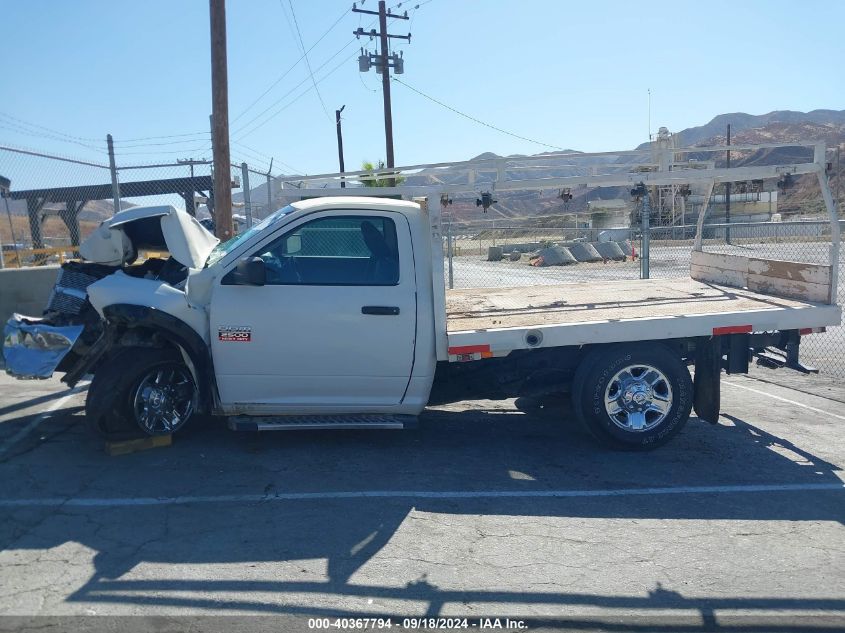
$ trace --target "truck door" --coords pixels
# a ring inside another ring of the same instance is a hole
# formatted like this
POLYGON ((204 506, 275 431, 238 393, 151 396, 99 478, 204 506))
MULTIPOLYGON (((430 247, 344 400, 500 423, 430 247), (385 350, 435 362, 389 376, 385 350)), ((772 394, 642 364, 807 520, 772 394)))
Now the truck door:
POLYGON ((416 321, 416 286, 410 227, 404 215, 387 211, 330 211, 307 215, 248 254, 264 260, 267 279, 265 286, 230 285, 224 277, 215 283, 210 316, 213 359, 222 403, 227 410, 263 412, 318 412, 368 410, 400 404, 411 375, 414 356, 416 321))

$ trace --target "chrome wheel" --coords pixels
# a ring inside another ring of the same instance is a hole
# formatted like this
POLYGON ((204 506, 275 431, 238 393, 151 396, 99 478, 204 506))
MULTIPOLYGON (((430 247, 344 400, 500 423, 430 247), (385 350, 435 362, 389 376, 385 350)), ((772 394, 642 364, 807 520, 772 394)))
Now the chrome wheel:
POLYGON ((142 378, 135 391, 133 403, 136 423, 148 434, 157 435, 173 433, 184 425, 194 412, 197 399, 197 390, 193 378, 186 367, 175 363, 153 368, 142 378))
POLYGON ((642 432, 650 430, 662 422, 668 414, 672 405, 672 390, 668 379, 661 371, 650 365, 631 365, 617 372, 610 381, 605 391, 604 403, 606 412, 615 425, 626 431, 642 432))

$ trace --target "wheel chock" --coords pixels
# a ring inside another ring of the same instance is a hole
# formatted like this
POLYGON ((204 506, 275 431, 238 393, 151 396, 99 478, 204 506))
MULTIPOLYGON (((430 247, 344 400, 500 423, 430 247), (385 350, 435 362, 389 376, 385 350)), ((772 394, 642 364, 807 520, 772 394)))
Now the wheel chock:
POLYGON ((113 456, 124 455, 151 449, 167 447, 172 445, 172 435, 166 435, 152 436, 141 438, 122 441, 106 441, 105 446, 105 451, 108 455, 113 456))

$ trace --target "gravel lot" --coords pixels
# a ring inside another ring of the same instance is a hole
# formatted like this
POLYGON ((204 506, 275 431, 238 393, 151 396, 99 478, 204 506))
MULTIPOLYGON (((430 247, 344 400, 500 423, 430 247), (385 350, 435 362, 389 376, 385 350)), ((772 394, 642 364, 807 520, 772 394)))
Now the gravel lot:
MULTIPOLYGON (((573 423, 566 402, 475 401, 426 411, 417 431, 232 433, 216 421, 187 430, 171 447, 111 458, 81 424, 84 389, 68 397, 57 380, 21 383, 0 375, 0 614, 22 616, 259 614, 298 620, 261 619, 264 630, 308 630, 306 616, 463 616, 478 624, 483 617, 528 618, 533 631, 559 624, 582 630, 793 630, 798 624, 817 630, 845 626, 845 492, 843 488, 845 388, 822 378, 793 375, 791 388, 762 381, 773 374, 756 372, 753 377, 731 377, 723 390, 723 416, 716 427, 693 418, 680 436, 665 448, 646 454, 613 453, 600 448, 573 423)), ((0 629, 43 628, 45 619, 0 620, 0 629)), ((154 620, 159 630, 187 630, 187 620, 154 620)), ((248 625, 237 619, 227 621, 227 631, 248 625)))

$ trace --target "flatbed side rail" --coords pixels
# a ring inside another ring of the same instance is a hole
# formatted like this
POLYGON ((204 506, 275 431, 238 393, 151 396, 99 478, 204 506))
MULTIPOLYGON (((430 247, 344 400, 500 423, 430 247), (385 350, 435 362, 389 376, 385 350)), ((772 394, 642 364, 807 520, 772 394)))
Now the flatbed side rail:
POLYGON ((811 302, 834 304, 836 299, 836 287, 832 285, 833 266, 829 265, 813 264, 750 257, 739 255, 693 251, 691 259, 691 277, 695 280, 754 291, 779 297, 811 302))
MULTIPOLYGON (((703 245, 704 224, 714 186, 719 179, 715 178, 708 183, 705 193, 705 201, 699 213, 691 261, 690 275, 693 279, 766 293, 776 296, 813 302, 835 305, 837 300, 841 240, 838 210, 827 179, 825 157, 826 147, 824 143, 816 143, 814 147, 814 161, 804 165, 806 173, 816 173, 830 223, 830 245, 828 257, 830 263, 826 265, 747 257, 741 255, 704 252, 703 245)), ((783 174, 795 173, 784 169, 783 174)))

